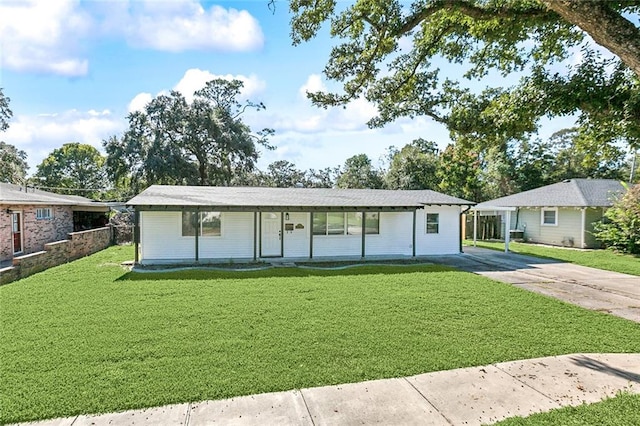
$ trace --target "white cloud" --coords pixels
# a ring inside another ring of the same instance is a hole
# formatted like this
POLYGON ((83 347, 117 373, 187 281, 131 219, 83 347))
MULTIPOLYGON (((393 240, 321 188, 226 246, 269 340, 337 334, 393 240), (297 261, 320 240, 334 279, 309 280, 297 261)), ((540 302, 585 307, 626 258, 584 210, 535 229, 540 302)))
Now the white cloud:
POLYGON ((150 93, 146 93, 142 92, 144 93, 140 93, 133 98, 128 105, 128 111, 131 113, 137 111, 142 111, 147 104, 154 98, 150 93))
POLYGON ((15 70, 59 75, 72 77, 85 76, 89 71, 89 62, 81 48, 93 37, 108 36, 112 38, 123 38, 133 46, 173 52, 188 50, 249 51, 261 48, 264 43, 264 36, 258 21, 248 11, 214 5, 205 10, 198 0, 179 0, 165 1, 143 0, 136 1, 84 2, 80 0, 2 0, 0 4, 0 38, 2 45, 0 52, 0 62, 3 68, 15 70))
MULTIPOLYGON (((222 75, 214 74, 209 71, 196 68, 187 70, 183 76, 173 88, 182 94, 188 102, 192 102, 194 92, 204 87, 207 82, 216 79, 233 80, 233 79, 242 81, 244 85, 240 93, 239 101, 250 100, 264 91, 266 83, 257 76, 253 74, 249 76, 228 74, 222 75)), ((128 103, 128 112, 141 111, 154 97, 152 94, 143 92, 138 94, 128 103)), ((168 94, 168 90, 163 90, 154 96, 162 94, 168 94)))
POLYGON ((64 143, 73 142, 78 142, 91 145, 102 151, 102 141, 112 135, 120 133, 126 128, 126 123, 119 119, 115 118, 109 110, 97 111, 93 110, 85 111, 70 110, 57 114, 43 114, 35 116, 20 116, 14 117, 9 128, 3 135, 3 140, 26 152, 31 174, 35 173, 37 165, 56 148, 60 148, 64 143))
POLYGON ((307 99, 307 93, 310 93, 323 91, 327 91, 327 87, 322 80, 322 77, 318 74, 311 74, 307 79, 304 85, 299 88, 299 94, 305 99, 307 99))
POLYGON ((227 74, 223 75, 214 74, 209 71, 195 68, 186 71, 184 75, 178 83, 174 86, 174 90, 178 91, 183 94, 188 101, 193 100, 193 93, 198 90, 203 88, 207 82, 215 79, 234 80, 232 79, 240 80, 244 86, 240 93, 241 100, 250 99, 259 94, 265 89, 266 85, 265 81, 260 79, 254 74, 248 76, 227 74))
POLYGON ((247 11, 213 5, 207 11, 197 0, 184 0, 169 2, 146 1, 130 2, 131 8, 128 25, 125 26, 125 34, 129 43, 135 46, 175 52, 189 50, 246 51, 262 48, 264 41, 264 37, 258 21, 247 11))
POLYGON ((77 40, 84 39, 91 24, 91 18, 79 8, 79 0, 36 0, 10 1, 0 3, 0 37, 2 44, 0 59, 3 67, 15 70, 57 74, 67 76, 82 76, 88 73, 88 62, 77 54, 79 49, 77 40))

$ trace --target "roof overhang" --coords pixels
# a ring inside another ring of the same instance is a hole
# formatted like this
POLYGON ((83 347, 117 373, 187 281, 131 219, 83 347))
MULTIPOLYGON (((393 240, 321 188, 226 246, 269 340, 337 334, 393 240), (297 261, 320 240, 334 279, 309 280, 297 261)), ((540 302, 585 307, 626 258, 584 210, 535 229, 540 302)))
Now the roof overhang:
POLYGON ((127 207, 132 207, 139 211, 178 211, 195 210, 206 211, 204 210, 246 212, 263 211, 267 212, 274 211, 304 212, 319 211, 383 211, 387 212, 400 211, 411 211, 421 209, 430 206, 453 206, 460 207, 460 204, 439 204, 427 204, 403 206, 301 206, 279 205, 263 206, 241 206, 219 205, 138 205, 127 204, 127 207))
POLYGON ((477 211, 514 211, 518 208, 516 207, 495 206, 491 206, 487 205, 488 206, 473 206, 470 210, 477 211))

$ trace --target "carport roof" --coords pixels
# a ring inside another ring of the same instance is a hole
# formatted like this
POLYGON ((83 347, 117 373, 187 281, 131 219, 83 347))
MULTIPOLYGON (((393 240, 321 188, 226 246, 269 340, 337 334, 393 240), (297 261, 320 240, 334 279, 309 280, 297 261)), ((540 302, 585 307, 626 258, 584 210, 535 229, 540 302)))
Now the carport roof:
POLYGON ((487 201, 474 206, 474 210, 493 210, 493 207, 610 207, 615 200, 625 189, 619 181, 607 179, 570 179, 558 183, 487 201))
POLYGON ((85 197, 70 195, 63 195, 28 187, 7 183, 0 183, 0 205, 65 205, 75 207, 79 210, 86 208, 92 211, 98 210, 101 211, 109 211, 109 207, 104 203, 94 201, 85 197))
POLYGON ((126 205, 135 206, 151 206, 232 207, 246 208, 285 207, 308 208, 337 207, 357 207, 382 208, 405 207, 418 208, 428 205, 472 205, 472 202, 430 190, 395 190, 361 189, 305 188, 230 187, 194 186, 173 186, 153 185, 129 201, 126 205))

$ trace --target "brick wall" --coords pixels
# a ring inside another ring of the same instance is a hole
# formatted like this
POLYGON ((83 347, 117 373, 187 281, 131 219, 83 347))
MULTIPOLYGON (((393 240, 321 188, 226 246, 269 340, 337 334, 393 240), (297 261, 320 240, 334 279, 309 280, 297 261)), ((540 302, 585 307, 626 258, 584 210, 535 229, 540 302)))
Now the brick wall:
POLYGON ((45 244, 43 251, 28 254, 13 258, 13 267, 5 268, 0 271, 0 284, 5 284, 61 264, 83 257, 101 250, 109 246, 111 242, 111 227, 105 227, 92 230, 68 233, 68 239, 45 244))
POLYGON ((0 211, 0 262, 7 260, 12 259, 13 255, 11 220, 11 216, 6 212, 7 206, 2 205, 0 211))
POLYGON ((51 242, 67 239, 67 234, 73 231, 73 212, 71 206, 45 206, 23 205, 14 205, 4 206, 3 204, 0 214, 0 261, 13 258, 13 247, 12 238, 11 215, 7 210, 18 211, 22 212, 23 254, 29 254, 44 250, 44 245, 51 242), (52 219, 36 219, 36 208, 43 207, 51 208, 52 212, 52 219))

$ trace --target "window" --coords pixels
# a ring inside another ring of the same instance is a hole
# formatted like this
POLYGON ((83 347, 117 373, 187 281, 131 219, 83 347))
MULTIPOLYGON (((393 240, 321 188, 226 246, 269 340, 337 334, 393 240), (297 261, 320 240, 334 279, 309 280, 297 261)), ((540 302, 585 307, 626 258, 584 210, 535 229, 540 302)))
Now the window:
POLYGON ((313 235, 326 235, 326 229, 327 217, 326 213, 313 213, 313 235))
POLYGON ((221 236, 221 212, 201 212, 201 236, 221 236))
POLYGON ((182 212, 182 236, 195 236, 196 228, 198 228, 198 213, 200 218, 199 231, 198 236, 221 236, 221 212, 215 212, 211 211, 207 212, 199 212, 201 213, 185 211, 186 212, 182 212))
POLYGON ((439 232, 439 213, 427 213, 426 216, 426 233, 429 234, 438 234, 439 232))
POLYGON ((348 212, 347 215, 347 235, 362 235, 362 212, 348 212))
POLYGON ((365 234, 380 234, 380 213, 376 212, 364 213, 364 230, 365 234))
POLYGON ((541 225, 544 226, 557 226, 557 209, 542 209, 541 212, 541 225))
POLYGON ((52 219, 52 213, 51 208, 37 208, 36 211, 36 219, 41 220, 45 220, 52 219))
MULTIPOLYGON (((350 212, 346 213, 338 212, 318 212, 313 214, 313 235, 362 235, 362 212, 350 212)), ((365 212, 365 234, 379 234, 379 212, 365 212)))

